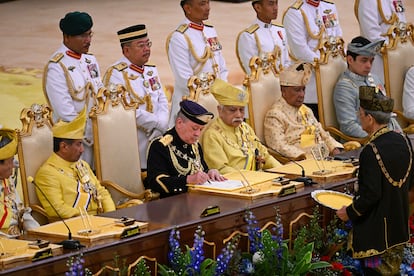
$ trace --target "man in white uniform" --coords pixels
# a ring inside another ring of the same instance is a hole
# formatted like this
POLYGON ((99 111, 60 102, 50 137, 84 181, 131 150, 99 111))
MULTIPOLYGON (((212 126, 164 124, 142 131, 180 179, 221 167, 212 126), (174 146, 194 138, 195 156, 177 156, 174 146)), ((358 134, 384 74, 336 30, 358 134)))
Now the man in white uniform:
MULTIPOLYGON (((359 22, 360 32, 362 36, 374 42, 388 38, 385 35, 390 27, 399 22, 406 22, 405 13, 405 8, 402 0, 358 0, 355 2, 357 14, 356 15, 359 22)), ((383 60, 381 54, 376 55, 372 68, 372 73, 373 73, 380 77, 381 81, 384 82, 383 60)), ((388 40, 384 43, 387 44, 388 40)))
POLYGON ((107 88, 112 84, 120 84, 124 86, 134 101, 138 102, 139 106, 136 112, 136 117, 140 159, 141 165, 141 169, 145 170, 147 165, 147 160, 146 155, 149 141, 163 134, 167 129, 169 114, 168 103, 156 66, 147 64, 150 57, 152 43, 148 37, 147 30, 145 25, 140 24, 128 27, 117 32, 121 44, 122 50, 124 56, 109 68, 106 72, 104 78, 104 83, 107 88))
POLYGON ((408 70, 405 76, 403 94, 402 104, 403 106, 403 112, 404 116, 412 120, 414 120, 414 66, 413 66, 408 69, 408 70))
POLYGON ((171 111, 169 122, 169 127, 174 126, 176 117, 182 97, 189 94, 187 83, 191 76, 204 72, 214 73, 217 78, 227 80, 228 72, 222 51, 222 46, 218 38, 215 27, 203 23, 209 18, 210 7, 209 0, 181 0, 180 4, 183 9, 186 18, 178 27, 167 39, 167 52, 171 69, 174 75, 175 80, 174 91, 172 98, 171 111))
MULTIPOLYGON (((331 37, 342 37, 342 30, 339 23, 338 13, 333 2, 325 0, 298 0, 292 5, 291 5, 285 13, 283 19, 283 23, 286 30, 289 48, 291 52, 293 60, 298 60, 313 64, 315 58, 319 58, 320 54, 318 50, 321 46, 324 39, 331 37)), ((304 103, 311 108, 318 119, 317 104, 317 98, 315 77, 313 73, 308 85, 304 103)))
MULTIPOLYGON (((47 100, 53 111, 53 119, 55 123, 59 120, 69 122, 76 118, 86 105, 88 113, 93 105, 92 95, 97 92, 99 88, 103 87, 98 63, 93 55, 88 53, 93 33, 91 29, 93 24, 91 16, 84 12, 77 11, 68 13, 60 21, 60 28, 63 34, 63 44, 52 56, 45 68, 44 75, 43 89, 47 100)), ((91 120, 88 118, 85 130, 84 146, 85 150, 82 155, 82 159, 91 164, 93 159, 92 148, 93 141, 91 120)))
POLYGON ((280 58, 278 61, 277 66, 287 67, 290 63, 289 54, 287 44, 287 39, 284 27, 279 25, 273 24, 272 21, 276 19, 278 14, 278 0, 252 0, 252 5, 257 15, 257 17, 253 24, 239 33, 236 48, 236 53, 243 70, 246 74, 250 74, 249 62, 252 57, 265 55, 268 53, 276 53, 280 52, 280 58))

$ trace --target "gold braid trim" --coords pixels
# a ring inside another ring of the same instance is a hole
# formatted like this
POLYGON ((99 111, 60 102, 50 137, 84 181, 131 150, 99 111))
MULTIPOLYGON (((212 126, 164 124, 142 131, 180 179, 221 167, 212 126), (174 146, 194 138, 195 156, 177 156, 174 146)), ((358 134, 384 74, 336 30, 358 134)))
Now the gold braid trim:
POLYGON ((382 6, 381 0, 377 0, 378 9, 380 16, 384 23, 389 24, 387 25, 392 25, 397 22, 399 21, 399 19, 397 15, 396 15, 393 11, 391 16, 388 20, 385 16, 382 6))
POLYGON ((140 105, 146 104, 146 111, 147 111, 151 113, 153 112, 153 106, 152 102, 151 97, 148 93, 143 97, 141 97, 136 93, 132 87, 128 77, 128 72, 124 71, 122 71, 123 76, 125 83, 126 89, 138 104, 139 105, 140 105))
POLYGON ((201 157, 198 150, 197 145, 191 145, 196 157, 195 159, 190 157, 186 154, 183 153, 179 150, 174 145, 168 144, 168 146, 172 162, 179 175, 186 176, 184 175, 192 174, 198 171, 203 171, 204 169, 201 162, 201 157), (188 167, 186 168, 180 165, 178 161, 177 156, 187 161, 188 161, 188 167))
POLYGON ((375 144, 371 142, 369 144, 372 148, 382 172, 390 184, 391 184, 395 187, 397 187, 397 185, 400 189, 401 187, 406 181, 411 171, 412 163, 412 151, 409 145, 408 141, 406 137, 404 137, 406 143, 409 150, 410 157, 409 158, 409 165, 406 173, 404 177, 398 181, 395 181, 390 175, 385 166, 377 148, 375 144))
MULTIPOLYGON (((212 126, 223 138, 226 143, 233 148, 237 150, 241 150, 242 151, 244 155, 248 156, 250 152, 250 154, 254 154, 254 142, 253 144, 254 139, 249 139, 249 136, 253 136, 251 134, 246 127, 245 128, 242 123, 242 125, 240 125, 241 138, 242 139, 237 142, 233 142, 230 138, 226 136, 222 128, 221 128, 217 125, 212 126)), ((238 138, 237 136, 236 134, 236 138, 238 138)))
POLYGON ((315 51, 322 47, 322 38, 324 31, 325 33, 325 28, 323 24, 318 34, 314 35, 311 30, 310 28, 309 21, 303 9, 300 9, 301 13, 303 17, 307 32, 312 39, 318 40, 319 43, 318 44, 315 49, 312 50, 315 51))
POLYGON ((65 65, 61 62, 57 63, 59 64, 64 72, 65 77, 70 96, 71 94, 72 99, 79 102, 84 101, 89 97, 89 89, 92 94, 93 92, 92 86, 90 82, 89 83, 88 81, 83 89, 78 91, 79 90, 74 89, 73 81, 70 77, 68 70, 65 65), (83 98, 79 98, 78 99, 77 94, 80 94, 82 91, 83 90, 85 92, 83 98))
POLYGON ((165 184, 161 181, 161 178, 165 177, 169 177, 169 175, 164 174, 160 174, 162 175, 159 175, 156 177, 156 181, 160 186, 166 193, 170 193, 168 189, 165 184))

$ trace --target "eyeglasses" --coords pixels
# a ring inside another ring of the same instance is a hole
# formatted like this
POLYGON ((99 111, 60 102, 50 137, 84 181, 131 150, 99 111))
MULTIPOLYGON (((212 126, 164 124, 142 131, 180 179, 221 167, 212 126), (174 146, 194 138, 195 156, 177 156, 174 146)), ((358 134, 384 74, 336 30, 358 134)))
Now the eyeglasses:
POLYGON ((134 45, 138 48, 141 49, 143 49, 145 47, 151 48, 152 44, 152 41, 149 41, 145 42, 140 42, 134 45))
POLYGON ((93 32, 88 32, 90 33, 85 33, 77 35, 75 36, 80 38, 83 39, 92 38, 94 34, 93 32))

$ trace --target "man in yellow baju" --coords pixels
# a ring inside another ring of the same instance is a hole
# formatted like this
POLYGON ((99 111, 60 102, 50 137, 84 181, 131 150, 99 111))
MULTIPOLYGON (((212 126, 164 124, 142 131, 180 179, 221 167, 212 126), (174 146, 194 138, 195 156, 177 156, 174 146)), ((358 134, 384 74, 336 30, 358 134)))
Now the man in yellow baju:
POLYGON ((247 92, 239 89, 220 79, 216 79, 211 88, 211 92, 219 103, 218 110, 219 117, 214 120, 207 128, 204 133, 201 141, 205 160, 209 167, 216 168, 223 174, 239 170, 257 170, 271 168, 280 166, 280 163, 272 156, 268 153, 267 148, 263 146, 251 127, 243 121, 244 119, 245 107, 248 102, 249 96, 247 92))
POLYGON ((0 192, 0 230, 1 228, 0 236, 14 236, 22 234, 23 230, 35 228, 39 226, 38 222, 31 216, 31 209, 24 207, 14 182, 11 178, 15 166, 14 161, 14 156, 17 150, 17 139, 15 131, 8 129, 0 129, 0 179, 1 183, 0 192))
POLYGON ((306 159, 307 156, 311 156, 311 150, 317 146, 323 145, 322 148, 327 149, 331 155, 338 154, 343 148, 342 144, 338 142, 325 131, 314 115, 311 109, 303 104, 306 85, 309 81, 311 73, 311 65, 307 63, 301 63, 300 62, 292 65, 280 73, 280 81, 282 97, 274 103, 265 116, 264 127, 264 134, 266 143, 270 148, 275 150, 280 154, 290 159, 299 160, 306 159))
POLYGON ((37 173, 35 179, 37 185, 43 192, 36 189, 37 195, 42 205, 45 209, 49 217, 58 217, 56 210, 62 218, 68 218, 80 215, 85 210, 91 215, 115 210, 115 205, 109 193, 100 183, 94 174, 87 162, 79 158, 84 150, 83 141, 86 119, 86 109, 84 108, 77 118, 70 122, 66 122, 60 121, 53 126, 54 153, 48 159, 40 168, 37 173), (53 204, 54 208, 49 205, 53 204))

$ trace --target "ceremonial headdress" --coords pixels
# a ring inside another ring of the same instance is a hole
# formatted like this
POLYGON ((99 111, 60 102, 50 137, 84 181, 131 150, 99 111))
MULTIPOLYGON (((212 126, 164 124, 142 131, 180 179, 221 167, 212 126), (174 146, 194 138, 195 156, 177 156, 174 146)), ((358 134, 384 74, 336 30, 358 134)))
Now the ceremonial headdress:
POLYGON ((364 109, 370 111, 380 111, 384 112, 389 113, 393 111, 394 101, 393 99, 389 98, 382 94, 382 92, 375 87, 371 86, 360 86, 359 88, 359 92, 360 106, 364 109))
POLYGON ((232 85, 227 82, 220 79, 216 79, 211 87, 211 92, 215 98, 221 105, 240 106, 246 106, 249 101, 249 96, 248 92, 240 89, 232 85))
POLYGON ((195 102, 190 100, 184 100, 180 102, 180 107, 181 107, 180 111, 189 119, 195 123, 200 124, 198 125, 203 125, 207 124, 210 120, 214 118, 214 114, 208 111, 202 106, 195 102))
POLYGON ((351 52, 358 55, 372 57, 376 55, 380 50, 385 41, 386 40, 380 40, 366 44, 358 42, 356 42, 353 40, 354 42, 349 43, 347 49, 347 51, 351 52))
POLYGON ((4 160, 8 159, 12 157, 16 154, 17 148, 17 136, 15 131, 11 129, 3 128, 4 129, 0 129, 0 160, 4 160), (2 143, 8 143, 6 144, 2 145, 4 144, 2 143), (9 142, 5 141, 9 140, 9 142))
POLYGON ((147 36, 147 30, 145 25, 141 24, 137 25, 134 25, 123 29, 117 32, 118 36, 119 39, 121 44, 127 42, 135 40, 147 36))
POLYGON ((78 115, 75 119, 69 122, 59 121, 52 127, 53 137, 57 138, 70 139, 82 139, 84 138, 84 134, 86 123, 86 106, 78 115))
POLYGON ((59 25, 61 30, 64 34, 71 35, 79 35, 84 33, 92 28, 93 24, 92 18, 91 17, 88 13, 84 12, 74 11, 76 12, 71 12, 66 14, 65 17, 60 20, 60 24, 59 25))
POLYGON ((312 73, 311 68, 311 64, 308 63, 298 62, 281 71, 279 78, 280 78, 280 85, 283 86, 306 86, 306 85, 309 81, 312 73))

